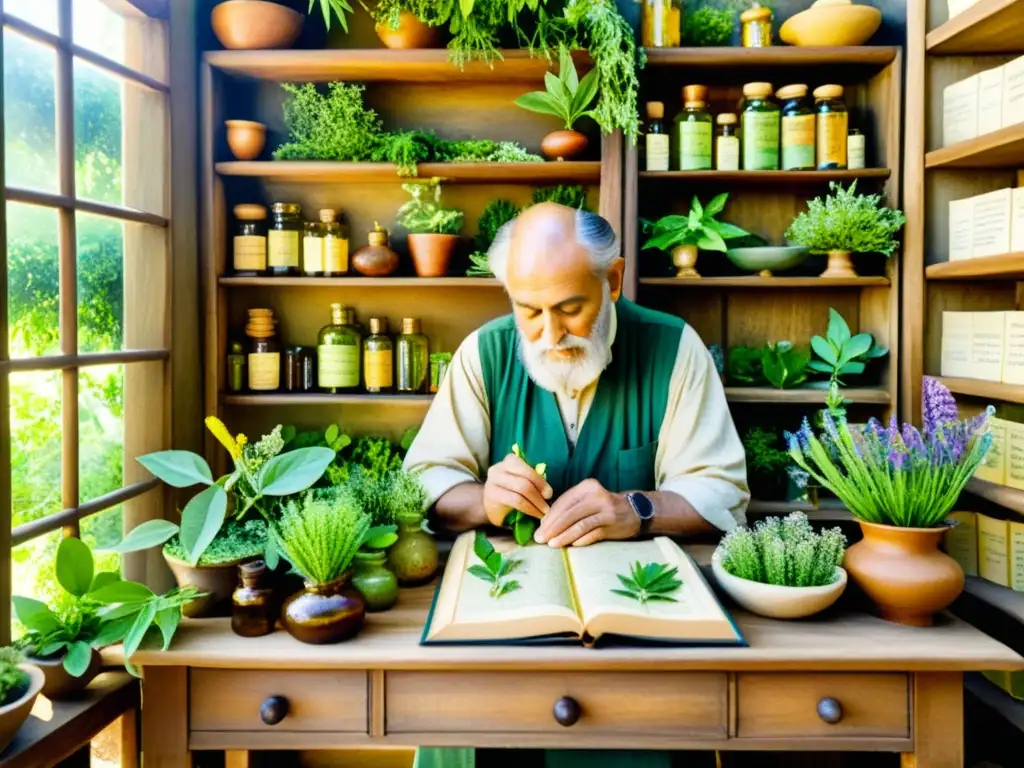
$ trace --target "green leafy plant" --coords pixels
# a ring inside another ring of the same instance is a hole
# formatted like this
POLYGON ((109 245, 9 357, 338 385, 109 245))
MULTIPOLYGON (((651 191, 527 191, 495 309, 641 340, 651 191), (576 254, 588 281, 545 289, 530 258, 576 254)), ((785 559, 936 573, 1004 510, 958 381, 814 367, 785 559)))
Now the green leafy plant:
POLYGON ((580 80, 571 55, 568 49, 561 45, 559 52, 559 72, 557 76, 550 72, 545 73, 545 90, 526 93, 516 99, 515 104, 520 107, 536 113, 553 116, 561 120, 566 130, 573 130, 575 124, 582 118, 594 115, 589 109, 597 93, 598 83, 596 70, 591 70, 580 80))
MULTIPOLYGON (((514 539, 519 546, 523 546, 532 540, 539 523, 537 519, 518 510, 511 510, 503 521, 503 525, 513 531, 514 539)), ((512 453, 528 464, 530 464, 517 442, 512 448, 512 453)), ((542 478, 546 478, 546 463, 539 463, 533 468, 542 478)))
POLYGON ((840 313, 830 307, 826 337, 816 335, 812 336, 810 344, 813 352, 821 360, 812 360, 808 367, 813 371, 829 375, 829 381, 842 385, 841 376, 856 375, 864 373, 867 361, 883 357, 888 353, 888 349, 875 343, 872 335, 867 333, 852 334, 847 323, 840 313))
POLYGON ((402 188, 413 198, 400 207, 397 214, 397 222, 412 234, 436 234, 457 235, 461 231, 464 215, 463 211, 442 207, 441 202, 442 187, 439 178, 435 177, 428 181, 402 184, 402 188))
POLYGON ((586 189, 580 185, 558 185, 534 189, 531 196, 531 204, 535 205, 547 202, 551 202, 579 210, 589 211, 586 200, 587 196, 586 189))
POLYGON ((773 386, 779 389, 790 389, 798 386, 807 380, 810 354, 807 350, 796 346, 787 340, 786 341, 769 342, 762 348, 761 361, 761 367, 766 380, 773 386))
POLYGON ((760 500, 779 500, 784 497, 790 469, 793 463, 779 433, 755 426, 749 429, 742 438, 745 453, 748 481, 752 496, 760 500))
POLYGON ((727 354, 727 378, 730 383, 753 386, 764 383, 766 381, 762 367, 762 347, 755 347, 744 345, 736 345, 729 348, 727 354))
POLYGON ((30 680, 29 675, 23 670, 17 666, 22 663, 22 658, 19 650, 8 646, 0 649, 0 706, 5 706, 24 696, 28 688, 30 680))
POLYGON ((836 182, 830 182, 831 194, 823 198, 816 198, 808 203, 808 210, 799 214, 786 231, 785 236, 791 243, 808 247, 812 253, 827 253, 831 251, 847 251, 855 253, 880 253, 890 258, 899 246, 895 236, 905 224, 905 216, 901 211, 883 206, 883 197, 877 194, 863 195, 856 194, 856 180, 846 189, 836 182))
POLYGON ((508 555, 503 555, 496 551, 483 532, 477 530, 474 541, 474 554, 483 563, 471 565, 468 569, 469 573, 492 585, 490 591, 490 597, 499 598, 503 595, 520 588, 520 582, 507 578, 522 562, 508 555))
POLYGON ((651 236, 643 245, 644 249, 652 248, 669 251, 678 246, 687 245, 694 245, 701 249, 724 252, 728 249, 726 241, 733 238, 742 237, 748 234, 745 230, 728 223, 719 221, 714 218, 724 209, 729 193, 721 193, 708 202, 706 206, 702 206, 697 196, 693 197, 690 210, 688 215, 670 215, 662 217, 655 222, 642 221, 644 230, 651 232, 651 236))
POLYGON ((324 430, 316 429, 297 432, 294 427, 288 426, 283 427, 282 436, 285 442, 285 450, 291 450, 309 447, 324 447, 329 448, 337 454, 353 443, 350 436, 342 432, 340 427, 336 424, 330 424, 324 430))
POLYGON ((678 568, 661 563, 653 563, 642 564, 638 561, 631 566, 630 575, 616 574, 623 589, 611 589, 611 592, 634 600, 645 606, 649 602, 677 602, 676 598, 671 596, 684 584, 678 577, 678 568))
POLYGON ((355 554, 364 544, 371 529, 371 517, 361 509, 351 495, 343 493, 309 491, 297 499, 290 499, 284 506, 279 520, 271 525, 271 535, 276 541, 279 550, 306 581, 316 585, 323 585, 339 579, 349 567, 355 554))
POLYGON ((514 202, 504 199, 497 199, 490 202, 484 209, 477 222, 477 233, 474 239, 475 251, 469 255, 471 265, 466 272, 467 276, 482 277, 493 277, 489 265, 487 252, 502 226, 513 220, 520 213, 520 208, 514 202))
POLYGON ((736 10, 704 6, 691 12, 687 11, 683 33, 683 42, 685 46, 698 47, 727 46, 731 41, 736 23, 736 10))
MULTIPOLYGON (((260 517, 243 521, 229 520, 199 558, 197 566, 212 566, 232 564, 251 559, 262 557, 266 549, 268 534, 267 522, 260 517)), ((179 536, 174 536, 164 545, 164 552, 170 557, 187 562, 188 554, 181 544, 179 536)))
POLYGON ((794 512, 782 519, 770 517, 758 522, 752 530, 746 527, 735 529, 724 537, 717 549, 723 568, 733 576, 765 584, 795 587, 812 587, 832 584, 836 579, 836 567, 842 563, 846 544, 845 536, 838 527, 817 533, 813 529, 804 513, 794 512))
POLYGON ((309 0, 308 14, 313 14, 315 6, 318 6, 323 16, 325 27, 330 30, 332 19, 332 15, 337 18, 343 30, 348 33, 348 21, 347 14, 353 13, 353 9, 346 0, 309 0))

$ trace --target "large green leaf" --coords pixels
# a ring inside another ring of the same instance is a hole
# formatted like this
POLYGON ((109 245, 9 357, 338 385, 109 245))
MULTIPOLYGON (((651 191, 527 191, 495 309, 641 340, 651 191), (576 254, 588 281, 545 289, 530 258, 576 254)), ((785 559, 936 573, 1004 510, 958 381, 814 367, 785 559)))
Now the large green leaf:
POLYGON ((174 487, 185 488, 198 484, 204 484, 208 485, 213 482, 212 473, 206 461, 200 456, 189 451, 169 450, 137 457, 137 461, 162 481, 174 487))
POLYGON ((90 599, 103 604, 126 603, 135 603, 147 600, 154 597, 154 593, 146 586, 138 582, 122 580, 104 586, 88 595, 90 599))
POLYGON ((127 661, 135 653, 144 638, 147 631, 152 624, 156 614, 156 606, 154 602, 147 602, 136 617, 131 627, 126 634, 124 642, 124 657, 127 661))
POLYGON ((841 359, 843 363, 849 362, 867 353, 871 348, 873 341, 871 334, 861 333, 852 337, 843 345, 841 359))
POLYGON ((547 71, 544 76, 547 93, 551 95, 555 100, 564 106, 564 111, 567 113, 572 100, 572 94, 565 83, 557 76, 553 72, 547 71))
POLYGON ((559 77, 566 85, 570 94, 574 96, 577 94, 580 82, 578 76, 570 51, 567 46, 561 45, 559 51, 559 77))
POLYGON ((65 537, 59 544, 56 556, 55 570, 58 583, 69 593, 77 597, 81 597, 89 591, 93 578, 93 557, 89 548, 81 539, 74 537, 65 537))
POLYGON ((553 96, 546 92, 537 91, 524 94, 515 100, 515 104, 520 107, 537 113, 567 119, 567 105, 563 104, 553 96))
POLYGON ((587 110, 597 93, 599 85, 598 74, 597 70, 593 70, 585 75, 576 91, 571 104, 571 110, 574 120, 579 118, 587 110))
POLYGON ((155 621, 161 632, 163 641, 162 650, 167 650, 169 646, 182 617, 182 613, 180 607, 167 607, 155 613, 155 621))
POLYGON ((63 661, 63 666, 69 675, 76 678, 80 677, 88 670, 92 657, 92 645, 83 641, 76 641, 69 646, 63 661))
POLYGON ((810 343, 812 350, 824 361, 832 366, 836 365, 838 361, 838 353, 835 347, 829 341, 822 337, 816 335, 811 338, 810 343))
POLYGON ((12 600, 18 620, 28 629, 45 635, 60 628, 61 624, 57 616, 41 601, 31 598, 19 596, 13 596, 12 600))
POLYGON ((721 212, 724 208, 728 197, 728 193, 721 193, 716 196, 705 206, 704 213, 706 217, 714 216, 721 212))
POLYGON ((718 233, 706 227, 703 231, 703 236, 699 239, 697 244, 700 249, 723 252, 727 251, 727 246, 724 240, 718 233))
POLYGON ((215 485, 208 488, 191 499, 182 512, 182 518, 179 537, 190 563, 195 566, 203 553, 219 532, 223 524, 226 512, 228 498, 223 488, 215 485))
POLYGON ((141 605, 138 605, 136 610, 126 615, 110 620, 105 620, 101 626, 93 642, 97 648, 102 648, 123 641, 127 632, 134 623, 136 614, 141 605))
MULTIPOLYGON (((117 544, 111 548, 99 551, 106 552, 117 552, 121 554, 149 549, 153 547, 162 545, 179 532, 179 526, 169 521, 161 519, 145 521, 135 527, 117 544)), ((208 487, 203 493, 212 490, 208 487)))
POLYGON ((829 314, 829 321, 827 329, 827 335, 829 340, 841 348, 851 337, 851 332, 845 320, 840 313, 830 307, 829 314))
POLYGON ((719 235, 725 239, 733 239, 748 236, 750 233, 743 229, 727 222, 714 221, 709 223, 709 226, 716 231, 719 235))
POLYGON ((273 496, 286 496, 306 490, 322 477, 328 466, 334 461, 335 453, 332 449, 320 447, 310 447, 294 451, 274 457, 261 468, 258 479, 258 485, 262 494, 273 496))
POLYGON ((89 592, 93 592, 106 585, 120 580, 120 576, 117 572, 109 571, 102 571, 95 574, 89 588, 89 592))

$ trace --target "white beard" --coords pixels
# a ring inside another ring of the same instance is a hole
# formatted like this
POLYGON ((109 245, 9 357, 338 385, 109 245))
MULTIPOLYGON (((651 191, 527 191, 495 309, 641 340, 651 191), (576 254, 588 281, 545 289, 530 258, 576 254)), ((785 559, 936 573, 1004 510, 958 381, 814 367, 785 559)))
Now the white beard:
POLYGON ((556 345, 551 345, 541 340, 529 343, 518 330, 520 357, 531 379, 539 386, 548 391, 569 395, 581 391, 594 382, 612 361, 612 354, 609 343, 613 307, 608 284, 604 288, 601 310, 588 338, 567 335, 556 345), (578 353, 570 359, 549 354, 550 351, 572 349, 578 353))

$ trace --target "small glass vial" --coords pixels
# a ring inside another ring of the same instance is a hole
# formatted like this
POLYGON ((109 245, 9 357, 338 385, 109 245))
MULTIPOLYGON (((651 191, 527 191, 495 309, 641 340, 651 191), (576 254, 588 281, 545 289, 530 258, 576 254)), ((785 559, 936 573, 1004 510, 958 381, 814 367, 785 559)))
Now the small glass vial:
POLYGON ((243 392, 246 382, 245 378, 246 358, 244 346, 241 342, 233 341, 230 345, 228 353, 226 357, 227 371, 227 389, 231 392, 243 392))
POLYGON ((303 347, 296 346, 294 347, 288 347, 284 350, 283 367, 282 365, 283 377, 283 391, 292 392, 298 391, 298 385, 296 376, 298 359, 303 347))
POLYGON ((742 155, 743 171, 779 170, 780 127, 780 109, 771 99, 773 89, 771 83, 755 82, 743 86, 744 104, 741 120, 742 155))
POLYGON ((429 343, 427 337, 422 334, 420 320, 416 318, 403 318, 402 334, 396 339, 397 355, 397 392, 407 394, 415 394, 424 393, 428 387, 429 365, 429 343))
POLYGON ((641 0, 642 4, 641 15, 641 36, 643 48, 679 47, 681 42, 681 35, 683 18, 682 13, 682 0, 641 0))
POLYGON ((430 353, 430 393, 437 393, 439 390, 452 359, 452 353, 446 352, 430 353))
POLYGON ((847 167, 851 170, 859 170, 865 168, 865 160, 866 140, 864 135, 857 128, 851 128, 848 133, 847 142, 847 167))
POLYGON ((764 8, 756 3, 740 15, 741 29, 741 42, 743 47, 767 47, 772 45, 772 12, 770 8, 764 8))
POLYGON ((236 221, 236 231, 233 241, 233 268, 236 275, 249 276, 263 275, 267 269, 267 211, 264 206, 255 204, 241 204, 234 207, 234 214, 236 221))
POLYGON ((646 107, 648 122, 645 137, 645 171, 668 171, 670 159, 670 138, 666 131, 664 121, 664 102, 647 102, 646 107))
POLYGON ((360 378, 360 366, 361 346, 359 333, 345 324, 345 308, 339 303, 331 303, 331 323, 323 327, 318 334, 317 361, 317 383, 319 388, 330 393, 349 392, 358 389, 360 378))
POLYGON ((736 135, 737 117, 732 113, 720 113, 716 119, 718 130, 715 145, 715 170, 730 171, 738 171, 740 167, 740 138, 736 135))
POLYGON ((301 273, 307 277, 317 277, 324 275, 324 234, 320 222, 305 222, 304 230, 301 273))
POLYGON ((392 340, 387 334, 387 318, 370 318, 370 334, 363 342, 363 363, 366 391, 373 394, 389 393, 393 386, 394 370, 394 344, 392 340))
POLYGON ((323 233, 324 263, 324 275, 330 277, 347 275, 349 271, 349 239, 347 227, 337 220, 337 213, 331 209, 322 209, 319 213, 323 233))
POLYGON ((814 90, 816 121, 816 164, 818 169, 847 169, 848 114, 843 99, 843 88, 839 85, 824 85, 814 90))
POLYGON ((804 84, 792 84, 779 89, 776 93, 776 97, 781 103, 781 170, 811 170, 815 168, 815 120, 814 111, 807 97, 808 86, 804 84))
POLYGON ((707 111, 707 103, 708 87, 701 85, 690 85, 683 88, 684 108, 675 118, 676 166, 678 170, 706 170, 712 168, 713 124, 711 115, 707 111))
POLYGON ((275 337, 275 321, 272 309, 248 309, 249 318, 245 334, 252 340, 248 360, 248 389, 255 392, 276 391, 280 388, 281 358, 279 347, 275 337))
POLYGON ((272 589, 263 584, 266 571, 264 561, 256 560, 238 565, 239 576, 241 584, 237 587, 232 596, 231 626, 234 633, 244 637, 257 637, 269 634, 274 631, 276 620, 276 605, 272 589))
POLYGON ((272 207, 273 219, 268 231, 268 273, 275 276, 297 275, 300 265, 301 241, 303 226, 301 218, 301 206, 296 203, 275 203, 272 207))
POLYGON ((305 393, 310 393, 315 391, 317 386, 316 367, 317 351, 310 348, 302 347, 296 361, 296 375, 297 391, 305 393))

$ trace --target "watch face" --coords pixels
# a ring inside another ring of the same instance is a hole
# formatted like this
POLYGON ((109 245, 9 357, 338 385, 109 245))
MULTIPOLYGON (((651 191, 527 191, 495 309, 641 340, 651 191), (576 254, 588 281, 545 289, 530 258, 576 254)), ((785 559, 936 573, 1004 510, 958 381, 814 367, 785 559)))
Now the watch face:
POLYGON ((643 520, 647 520, 652 518, 654 514, 654 509, 653 502, 645 495, 641 493, 633 493, 629 495, 629 499, 638 516, 643 520))

